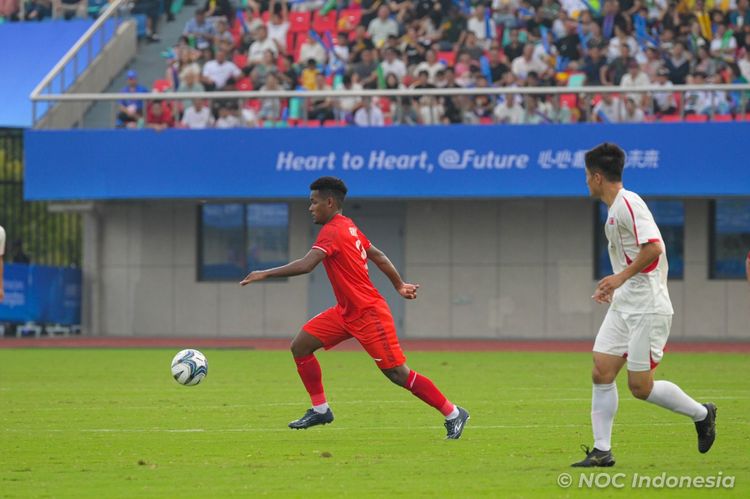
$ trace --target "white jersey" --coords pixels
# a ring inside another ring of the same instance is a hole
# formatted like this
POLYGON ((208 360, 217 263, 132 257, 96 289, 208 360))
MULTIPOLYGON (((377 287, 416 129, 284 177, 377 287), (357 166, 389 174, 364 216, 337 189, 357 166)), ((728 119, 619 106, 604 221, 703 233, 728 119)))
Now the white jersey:
POLYGON ((5 246, 6 234, 4 229, 1 225, 0 228, 0 256, 4 256, 5 250, 5 246))
POLYGON ((650 211, 644 201, 635 193, 621 188, 609 209, 604 231, 609 242, 608 247, 611 264, 615 273, 622 272, 638 255, 641 245, 652 242, 660 244, 664 252, 641 272, 627 280, 622 286, 615 291, 610 308, 616 311, 633 314, 657 314, 672 315, 673 311, 667 285, 668 264, 665 245, 659 230, 650 211))

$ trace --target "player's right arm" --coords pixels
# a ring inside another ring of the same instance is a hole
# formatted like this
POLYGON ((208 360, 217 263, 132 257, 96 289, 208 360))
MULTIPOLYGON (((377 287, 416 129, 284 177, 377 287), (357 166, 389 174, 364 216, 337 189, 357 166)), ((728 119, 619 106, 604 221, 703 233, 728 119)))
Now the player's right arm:
POLYGON ((749 251, 745 262, 746 272, 746 276, 749 283, 750 283, 750 253, 749 251))
POLYGON ((240 283, 242 286, 271 277, 288 277, 306 274, 312 272, 317 265, 325 258, 326 254, 321 249, 313 248, 302 258, 291 262, 282 266, 264 270, 254 271, 247 275, 240 283))

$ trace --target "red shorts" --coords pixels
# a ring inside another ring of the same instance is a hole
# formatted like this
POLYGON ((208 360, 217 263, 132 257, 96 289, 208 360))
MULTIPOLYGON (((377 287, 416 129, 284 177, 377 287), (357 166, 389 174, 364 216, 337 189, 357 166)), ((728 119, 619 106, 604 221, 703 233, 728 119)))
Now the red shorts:
POLYGON ((337 307, 330 308, 312 318, 301 329, 320 340, 326 350, 332 348, 344 340, 354 337, 374 360, 380 369, 388 369, 402 365, 406 360, 399 343, 393 318, 387 306, 369 308, 361 311, 359 315, 352 319, 345 321, 337 307))

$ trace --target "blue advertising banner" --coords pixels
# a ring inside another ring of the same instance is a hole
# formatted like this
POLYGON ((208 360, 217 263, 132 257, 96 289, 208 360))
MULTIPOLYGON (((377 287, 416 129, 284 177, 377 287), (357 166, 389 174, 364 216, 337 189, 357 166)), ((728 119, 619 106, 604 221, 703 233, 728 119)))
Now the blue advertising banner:
POLYGON ((619 144, 628 154, 625 177, 627 187, 647 196, 733 196, 750 194, 750 169, 746 158, 750 123, 681 124, 468 126, 299 129, 267 129, 135 131, 109 130, 27 131, 25 138, 26 170, 25 195, 28 200, 132 199, 139 198, 306 198, 309 182, 322 175, 336 175, 346 180, 352 196, 367 198, 547 197, 587 195, 583 172, 585 151, 606 140, 619 144))
POLYGON ((5 296, 0 305, 0 321, 19 323, 32 322, 49 324, 76 325, 80 324, 81 310, 81 271, 77 269, 21 264, 5 264, 4 269, 4 284, 5 296))

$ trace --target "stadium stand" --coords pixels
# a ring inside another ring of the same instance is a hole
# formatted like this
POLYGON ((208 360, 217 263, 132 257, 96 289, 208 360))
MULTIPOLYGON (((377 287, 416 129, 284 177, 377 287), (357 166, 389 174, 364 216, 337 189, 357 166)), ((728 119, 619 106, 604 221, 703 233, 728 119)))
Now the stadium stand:
MULTIPOLYGON (((747 83, 750 79, 750 0, 563 0, 494 0, 487 2, 452 0, 409 0, 387 3, 377 0, 242 0, 241 7, 226 1, 201 4, 166 54, 165 75, 153 82, 152 88, 161 92, 276 88, 285 90, 516 87, 567 87, 572 93, 561 96, 516 97, 508 104, 503 96, 426 98, 374 98, 385 124, 452 124, 680 121, 734 120, 750 112, 749 99, 738 92, 688 92, 683 99, 672 86, 688 83, 747 83), (623 93, 606 99, 594 98, 594 107, 576 96, 576 87, 621 85, 623 93), (627 89, 652 84, 666 87, 664 92, 651 95, 628 93, 627 89)), ((221 113, 235 117, 238 126, 268 126, 354 124, 356 112, 366 104, 358 98, 317 101, 301 99, 212 103, 211 112, 215 122, 221 113)), ((166 103, 178 118, 186 111, 185 102, 166 103)), ((131 121, 131 126, 148 126, 145 108, 140 120, 131 121)), ((189 126, 177 118, 175 126, 189 126)))

